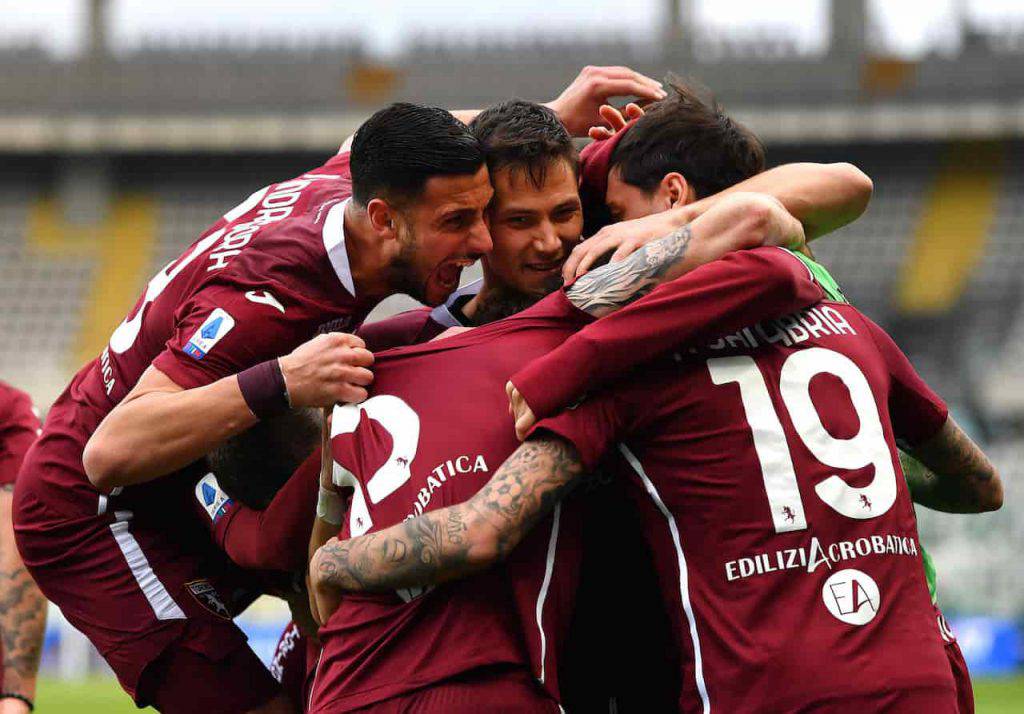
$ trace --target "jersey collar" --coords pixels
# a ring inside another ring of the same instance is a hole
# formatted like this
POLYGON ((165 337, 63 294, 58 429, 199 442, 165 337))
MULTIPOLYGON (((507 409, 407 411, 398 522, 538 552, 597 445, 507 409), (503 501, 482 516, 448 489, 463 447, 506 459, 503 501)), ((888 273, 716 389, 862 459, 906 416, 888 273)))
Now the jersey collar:
POLYGON ((480 292, 484 279, 478 279, 453 292, 444 304, 436 307, 431 311, 430 319, 436 323, 445 327, 455 327, 466 326, 460 318, 461 312, 455 309, 456 303, 463 297, 476 295, 480 292))
POLYGON ((345 242, 344 227, 344 216, 345 210, 351 199, 346 199, 330 208, 324 220, 322 235, 325 248, 333 268, 343 287, 355 298, 356 293, 352 276, 345 242))

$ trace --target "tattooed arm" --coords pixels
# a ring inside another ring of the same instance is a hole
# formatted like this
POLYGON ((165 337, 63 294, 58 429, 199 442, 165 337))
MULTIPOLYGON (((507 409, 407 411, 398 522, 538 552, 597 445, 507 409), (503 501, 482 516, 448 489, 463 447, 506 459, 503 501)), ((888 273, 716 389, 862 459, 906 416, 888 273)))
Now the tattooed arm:
POLYGON ((433 584, 459 578, 485 569, 508 555, 530 529, 570 491, 584 470, 574 446, 559 438, 547 437, 524 443, 505 461, 486 485, 468 501, 419 516, 378 532, 343 541, 333 538, 317 551, 310 565, 310 577, 322 615, 339 590, 382 591, 433 584))
POLYGON ((904 471, 914 501, 930 509, 954 513, 971 513, 998 510, 1003 503, 1003 490, 1001 480, 994 466, 983 452, 957 424, 950 416, 938 433, 911 451, 909 459, 901 455, 904 471))
POLYGON ((620 262, 613 262, 587 273, 568 288, 566 294, 576 306, 596 317, 604 316, 644 296, 657 286, 733 251, 769 245, 789 246, 803 244, 803 228, 777 200, 765 195, 749 193, 736 193, 722 199, 691 223, 645 245, 620 262))
MULTIPOLYGON (((37 669, 39 665, 47 608, 47 602, 26 569, 15 547, 11 512, 13 484, 0 486, 0 631, 2 635, 3 675, 2 691, 19 694, 32 699, 35 694, 37 669)), ((4 699, 2 705, 5 711, 19 711, 18 706, 28 711, 27 706, 15 699, 4 699)))

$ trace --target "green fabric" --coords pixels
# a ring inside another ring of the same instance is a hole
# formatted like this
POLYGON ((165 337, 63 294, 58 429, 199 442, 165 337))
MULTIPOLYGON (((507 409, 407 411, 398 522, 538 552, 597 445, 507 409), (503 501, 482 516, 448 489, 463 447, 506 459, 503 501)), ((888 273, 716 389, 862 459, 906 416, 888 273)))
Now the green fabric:
POLYGON ((802 253, 794 251, 790 251, 808 267, 815 279, 819 284, 831 300, 844 303, 848 302, 843 292, 835 280, 824 266, 802 253))

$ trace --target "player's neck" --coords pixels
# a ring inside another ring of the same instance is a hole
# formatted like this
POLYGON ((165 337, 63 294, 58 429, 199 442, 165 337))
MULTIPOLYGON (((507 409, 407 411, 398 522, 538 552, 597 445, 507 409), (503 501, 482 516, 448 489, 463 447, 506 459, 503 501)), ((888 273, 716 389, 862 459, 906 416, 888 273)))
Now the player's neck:
POLYGON ((494 283, 485 279, 484 283, 479 293, 461 307, 462 314, 471 323, 478 326, 507 317, 531 306, 537 300, 515 290, 494 283))
POLYGON ((378 302, 391 294, 387 276, 390 257, 386 254, 384 242, 374 233, 367 214, 351 200, 345 208, 344 222, 345 246, 349 262, 350 271, 358 298, 363 301, 378 302))

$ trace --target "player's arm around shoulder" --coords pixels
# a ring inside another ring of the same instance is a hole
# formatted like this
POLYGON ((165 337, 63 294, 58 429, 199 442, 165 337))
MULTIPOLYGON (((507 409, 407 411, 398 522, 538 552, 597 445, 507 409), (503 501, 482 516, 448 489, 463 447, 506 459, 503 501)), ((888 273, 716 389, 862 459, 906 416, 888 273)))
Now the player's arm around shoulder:
POLYGON ((484 570, 505 557, 522 539, 573 487, 584 471, 581 458, 572 445, 559 437, 546 437, 525 442, 505 461, 486 485, 467 502, 424 514, 381 531, 342 541, 332 538, 317 550, 310 565, 311 592, 316 599, 320 617, 329 616, 340 591, 386 591, 417 586, 426 586, 466 576, 484 570))
POLYGON ((177 470, 198 459, 229 438, 252 426, 258 418, 291 408, 327 406, 340 402, 357 402, 366 399, 366 387, 372 380, 372 355, 357 336, 340 333, 330 333, 316 337, 282 358, 265 361, 236 375, 230 375, 203 386, 184 389, 156 367, 149 367, 129 394, 103 420, 86 445, 82 463, 92 484, 102 490, 145 482, 177 470))
POLYGON ((903 466, 914 502, 934 510, 956 513, 975 513, 999 510, 1003 502, 1003 486, 998 471, 982 450, 950 416, 936 434, 910 450, 910 454, 918 464, 904 460, 903 466))

